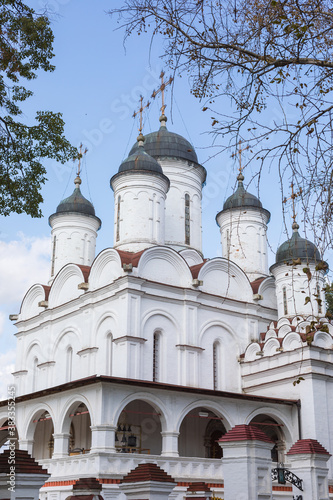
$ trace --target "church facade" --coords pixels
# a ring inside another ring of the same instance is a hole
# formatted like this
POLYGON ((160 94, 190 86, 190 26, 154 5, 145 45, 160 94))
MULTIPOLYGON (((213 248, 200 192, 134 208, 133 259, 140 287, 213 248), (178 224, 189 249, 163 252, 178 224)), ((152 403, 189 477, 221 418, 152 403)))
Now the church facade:
MULTIPOLYGON (((161 115, 159 130, 144 137, 140 134, 128 157, 110 181, 114 196, 114 246, 95 255, 97 233, 101 225, 93 206, 81 193, 81 178, 77 176, 73 194, 61 202, 50 218, 52 249, 49 284, 35 284, 25 295, 17 318, 16 407, 18 448, 27 452, 51 474, 39 494, 41 500, 67 500, 77 479, 94 477, 102 484, 101 498, 126 499, 119 485, 129 471, 144 463, 155 463, 176 481, 170 498, 181 500, 191 483, 200 482, 207 484, 218 498, 224 498, 224 478, 223 452, 219 440, 236 426, 244 424, 260 429, 272 441, 271 464, 282 463, 288 465, 288 452, 297 440, 315 439, 329 452, 333 452, 333 327, 325 316, 324 284, 327 266, 313 243, 301 237, 294 220, 293 235, 277 251, 275 264, 268 270, 267 247, 267 230, 270 214, 257 197, 246 191, 240 170, 237 190, 227 199, 216 218, 221 234, 222 256, 207 260, 202 252, 201 199, 207 171, 199 162, 193 146, 185 139, 167 129, 166 117, 161 115)), ((7 402, 0 404, 0 445, 7 441, 7 402)), ((273 481, 273 498, 293 499, 292 488, 273 481)), ((333 499, 333 461, 327 461, 330 493, 333 499)))

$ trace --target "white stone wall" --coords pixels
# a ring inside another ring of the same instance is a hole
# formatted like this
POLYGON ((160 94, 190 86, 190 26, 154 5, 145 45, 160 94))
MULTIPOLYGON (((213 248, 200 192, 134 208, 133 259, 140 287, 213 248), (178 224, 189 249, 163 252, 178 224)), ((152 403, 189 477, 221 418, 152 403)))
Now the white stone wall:
POLYGON ((202 193, 202 185, 205 175, 203 167, 196 165, 185 160, 177 159, 159 159, 163 172, 170 179, 170 189, 167 195, 166 203, 165 224, 165 244, 179 250, 186 248, 193 248, 202 253, 202 211, 201 207, 202 193), (190 242, 188 246, 185 242, 185 194, 188 194, 190 198, 190 242))
POLYGON ((278 318, 287 317, 293 317, 297 315, 308 316, 325 316, 326 310, 325 294, 323 290, 325 286, 325 275, 323 271, 316 271, 316 263, 308 263, 304 261, 298 265, 276 264, 271 267, 271 271, 275 278, 278 313, 278 318), (317 299, 321 299, 321 306, 318 302, 317 299), (285 305, 284 293, 286 298, 286 303, 285 305), (308 269, 310 273, 306 274, 308 269))
POLYGON ((90 266, 95 258, 97 232, 100 226, 100 222, 98 218, 93 216, 74 213, 63 213, 51 215, 50 222, 52 229, 51 233, 52 243, 52 249, 51 258, 53 262, 51 264, 51 281, 62 267, 69 263, 73 263, 83 265, 90 266))
POLYGON ((217 222, 220 227, 222 248, 222 256, 231 260, 241 267, 248 276, 251 282, 259 277, 268 275, 267 240, 267 231, 268 213, 262 210, 248 207, 242 209, 232 209, 220 212, 217 217, 217 222))
POLYGON ((114 215, 114 247, 124 251, 137 252, 154 245, 163 245, 165 236, 165 203, 166 193, 168 189, 168 183, 166 179, 160 176, 147 173, 143 174, 132 172, 121 174, 112 180, 112 187, 114 191, 115 206, 114 215), (120 199, 120 208, 117 207, 120 199))

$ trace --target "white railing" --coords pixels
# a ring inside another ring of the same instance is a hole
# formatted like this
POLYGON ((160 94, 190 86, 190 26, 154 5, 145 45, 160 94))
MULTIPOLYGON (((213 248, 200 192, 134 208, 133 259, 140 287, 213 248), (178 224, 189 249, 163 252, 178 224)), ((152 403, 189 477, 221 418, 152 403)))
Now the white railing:
POLYGON ((48 459, 38 460, 39 464, 46 468, 51 475, 49 481, 66 480, 76 479, 79 477, 90 477, 96 475, 114 478, 121 478, 141 463, 147 462, 151 462, 155 463, 179 482, 184 481, 202 481, 212 483, 220 483, 223 479, 223 473, 221 460, 190 457, 175 457, 169 458, 156 455, 105 453, 89 453, 81 455, 69 456, 61 458, 48 459))

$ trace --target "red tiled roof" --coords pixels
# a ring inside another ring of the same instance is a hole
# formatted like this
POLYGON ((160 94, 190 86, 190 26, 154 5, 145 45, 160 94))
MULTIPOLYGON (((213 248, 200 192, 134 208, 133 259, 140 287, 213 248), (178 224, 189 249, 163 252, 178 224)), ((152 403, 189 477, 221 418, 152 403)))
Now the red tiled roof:
POLYGON ((90 266, 81 265, 77 264, 77 265, 80 269, 81 270, 84 277, 85 282, 87 283, 88 281, 88 279, 91 268, 90 266))
MULTIPOLYGON (((29 454, 26 450, 21 450, 15 449, 15 457, 13 456, 15 460, 15 473, 18 474, 22 473, 25 474, 43 474, 48 475, 48 471, 40 466, 29 454)), ((10 450, 6 450, 0 454, 0 469, 1 473, 10 473, 10 457, 12 457, 10 450)))
POLYGON ((44 287, 45 295, 45 301, 47 301, 49 296, 49 294, 51 287, 46 285, 42 285, 43 289, 44 287))
POLYGON ((73 486, 73 490, 96 490, 101 491, 102 487, 99 481, 95 478, 79 478, 81 479, 77 480, 73 486))
POLYGON ((187 489, 187 492, 210 492, 211 490, 207 484, 203 482, 194 482, 189 485, 187 489))
POLYGON ((317 440, 311 439, 301 439, 303 440, 298 440, 290 449, 287 454, 288 455, 303 454, 321 454, 330 455, 330 454, 317 440))
POLYGON ((255 440, 272 443, 273 442, 261 429, 256 426, 252 425, 241 424, 234 427, 221 438, 220 437, 219 442, 243 441, 248 440, 255 440))
POLYGON ((200 271, 203 266, 206 262, 206 259, 203 263, 197 264, 190 267, 190 270, 192 274, 193 279, 195 279, 197 278, 200 271))
POLYGON ((143 463, 138 465, 135 469, 131 470, 123 479, 122 483, 133 483, 147 481, 153 481, 173 483, 175 482, 174 479, 163 470, 154 463, 143 463))
POLYGON ((99 500, 103 500, 103 498, 101 495, 89 494, 86 495, 82 494, 84 495, 80 495, 70 496, 65 499, 68 500, 96 500, 97 497, 98 499, 99 500))
POLYGON ((265 277, 260 277, 250 283, 251 286, 254 294, 257 294, 259 289, 260 284, 267 278, 265 277))
POLYGON ((139 252, 134 253, 120 250, 115 250, 117 251, 119 255, 121 260, 121 264, 132 264, 133 267, 137 267, 141 256, 145 250, 143 250, 139 252))

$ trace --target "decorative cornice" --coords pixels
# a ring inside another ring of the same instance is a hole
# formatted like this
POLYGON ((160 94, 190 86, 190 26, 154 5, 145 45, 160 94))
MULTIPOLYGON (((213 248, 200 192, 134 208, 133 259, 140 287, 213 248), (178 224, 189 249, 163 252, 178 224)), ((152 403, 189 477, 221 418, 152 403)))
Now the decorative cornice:
POLYGON ((78 355, 80 356, 91 353, 97 352, 99 348, 97 347, 87 347, 89 348, 85 348, 77 352, 78 355))
POLYGON ((129 335, 124 335, 124 336, 113 339, 113 342, 117 344, 117 343, 127 341, 135 342, 139 343, 143 343, 147 341, 147 339, 140 337, 133 336, 129 335))

